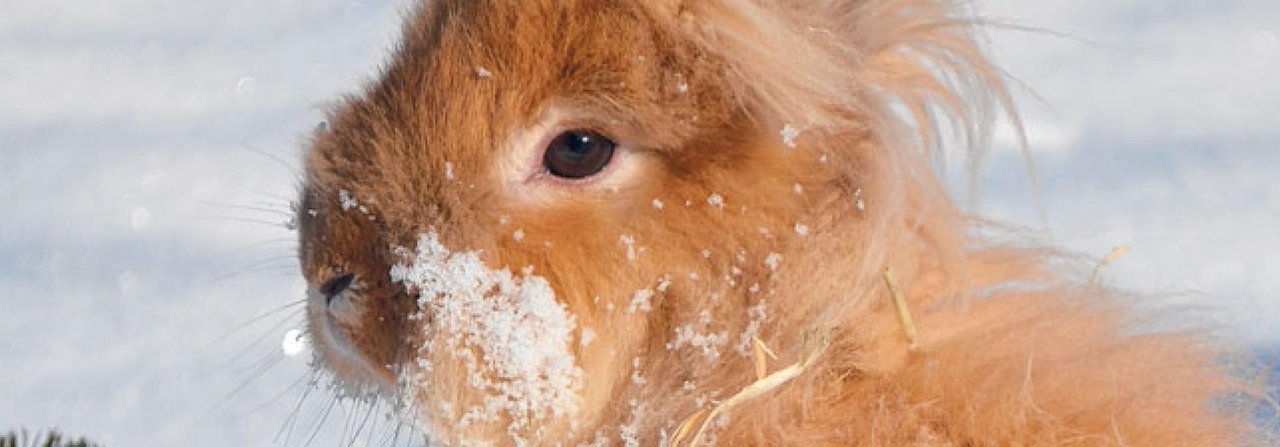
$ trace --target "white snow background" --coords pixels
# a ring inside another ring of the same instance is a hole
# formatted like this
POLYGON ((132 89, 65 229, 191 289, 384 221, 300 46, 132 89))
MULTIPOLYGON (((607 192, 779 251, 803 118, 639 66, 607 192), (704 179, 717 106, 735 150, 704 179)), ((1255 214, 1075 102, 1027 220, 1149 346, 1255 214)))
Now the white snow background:
MULTIPOLYGON (((304 298, 291 251, 294 235, 284 229, 302 135, 322 119, 324 104, 370 77, 394 38, 403 1, 272 0, 166 1, 6 0, 0 10, 0 429, 58 427, 115 446, 184 445, 271 445, 296 408, 308 368, 304 357, 282 358, 279 340, 302 319, 296 305, 256 321, 256 316, 304 298)), ((1068 34, 992 30, 994 54, 1025 87, 1017 87, 1039 171, 1044 218, 1041 222, 1013 138, 1006 131, 988 161, 980 210, 1030 226, 1067 248, 1100 257, 1120 243, 1132 249, 1105 273, 1108 282, 1156 294, 1171 292, 1224 311, 1241 341, 1262 344, 1280 342, 1280 56, 1280 2, 1265 0, 1218 2, 1183 0, 986 0, 978 8, 997 20, 1068 34)), ((364 415, 337 408, 319 423, 331 400, 318 390, 302 405, 289 444, 300 445, 319 426, 314 445, 346 445, 339 437, 364 415)))

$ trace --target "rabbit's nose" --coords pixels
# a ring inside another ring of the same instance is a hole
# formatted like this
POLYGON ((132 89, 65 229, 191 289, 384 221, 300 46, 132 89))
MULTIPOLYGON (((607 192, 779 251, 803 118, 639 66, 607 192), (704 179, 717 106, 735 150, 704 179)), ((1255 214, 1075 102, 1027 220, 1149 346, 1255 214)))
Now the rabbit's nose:
POLYGON ((355 275, 349 273, 331 278, 323 283, 319 289, 320 293, 326 298, 326 305, 337 296, 348 289, 354 283, 355 275))

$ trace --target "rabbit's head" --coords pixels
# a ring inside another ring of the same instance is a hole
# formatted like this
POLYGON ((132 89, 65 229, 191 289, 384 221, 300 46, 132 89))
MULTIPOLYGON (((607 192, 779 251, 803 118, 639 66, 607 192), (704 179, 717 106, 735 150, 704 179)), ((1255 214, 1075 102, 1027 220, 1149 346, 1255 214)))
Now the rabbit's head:
POLYGON ((626 2, 584 0, 429 1, 408 19, 403 40, 376 81, 338 107, 310 143, 299 210, 302 266, 310 287, 309 325, 322 363, 344 381, 402 396, 438 441, 588 440, 665 426, 754 379, 749 354, 756 337, 794 360, 807 330, 855 327, 859 315, 882 311, 882 303, 866 298, 893 250, 909 276, 920 258, 944 265, 953 253, 955 212, 935 185, 919 130, 939 105, 965 120, 973 117, 959 91, 996 81, 962 26, 940 0, 892 0, 797 2, 738 0, 626 2))

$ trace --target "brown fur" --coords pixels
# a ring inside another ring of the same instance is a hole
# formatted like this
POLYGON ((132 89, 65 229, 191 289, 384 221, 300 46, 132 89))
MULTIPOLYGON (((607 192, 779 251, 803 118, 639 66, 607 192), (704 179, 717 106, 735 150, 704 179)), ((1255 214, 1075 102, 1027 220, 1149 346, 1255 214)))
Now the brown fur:
MULTIPOLYGON (((417 331, 405 290, 385 273, 398 259, 390 247, 412 247, 418 235, 434 229, 451 249, 481 251, 490 267, 529 266, 546 277, 581 327, 592 327, 598 338, 574 353, 586 374, 580 413, 520 436, 539 445, 619 440, 619 427, 633 423, 643 445, 656 445, 710 399, 725 399, 755 380, 752 359, 735 350, 760 303, 767 316, 757 334, 782 357, 775 368, 797 361, 804 334, 831 330, 832 343, 801 377, 732 411, 714 434, 721 445, 1044 445, 1227 446, 1248 441, 1242 416, 1210 404, 1213 398, 1243 389, 1226 376, 1215 348, 1188 334, 1130 335, 1135 316, 1109 291, 1081 283, 1051 253, 987 243, 945 194, 931 169, 936 118, 949 118, 976 143, 992 114, 1007 104, 1003 83, 974 40, 972 22, 945 0, 618 0, 436 1, 425 4, 407 21, 404 39, 375 83, 334 111, 329 128, 314 136, 301 208, 304 275, 313 286, 342 271, 359 274, 365 323, 348 329, 361 354, 374 365, 407 365, 417 331), (617 188, 557 186, 535 200, 510 193, 498 171, 511 137, 539 120, 550 106, 572 110, 588 126, 632 145, 640 176, 617 188), (896 269, 921 332, 924 353, 909 353, 880 273, 887 265, 896 269), (697 322, 704 309, 714 317, 701 331, 731 334, 717 359, 691 348, 668 349, 676 328, 697 322), (635 290, 654 287, 664 275, 673 283, 646 314, 622 312, 635 290), (339 189, 356 196, 369 213, 342 212, 337 199, 339 189), (786 148, 779 133, 786 124, 802 130, 795 149, 786 148), (619 235, 632 235, 643 252, 628 261, 619 235), (782 257, 776 271, 764 264, 771 252, 782 257), (723 209, 707 202, 713 192, 725 198, 723 209), (456 179, 445 179, 446 162, 456 179)), ((422 402, 472 399, 461 376, 406 391, 422 402)), ((442 423, 435 440, 458 443, 467 438, 511 443, 503 423, 458 430, 442 423)), ((435 419, 436 406, 423 404, 416 410, 435 419)))

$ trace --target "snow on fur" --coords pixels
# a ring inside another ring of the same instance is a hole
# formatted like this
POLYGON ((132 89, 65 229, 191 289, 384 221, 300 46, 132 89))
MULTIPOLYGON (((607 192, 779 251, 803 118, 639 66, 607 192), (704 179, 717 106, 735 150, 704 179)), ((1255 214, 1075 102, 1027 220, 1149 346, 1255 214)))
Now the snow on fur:
MULTIPOLYGON (((432 317, 422 330, 434 353, 450 352, 468 367, 469 385, 485 394, 483 404, 463 409, 461 424, 510 418, 512 434, 544 420, 559 418, 575 413, 578 408, 577 392, 582 386, 583 374, 570 350, 577 322, 557 299, 546 279, 526 270, 517 276, 508 270, 488 268, 475 251, 452 252, 443 245, 434 231, 422 236, 418 242, 416 253, 400 250, 409 262, 392 266, 391 277, 417 293, 419 311, 432 317)), ((428 362, 420 373, 419 380, 432 380, 428 362)), ((430 353, 424 348, 418 355, 425 357, 430 353)))

